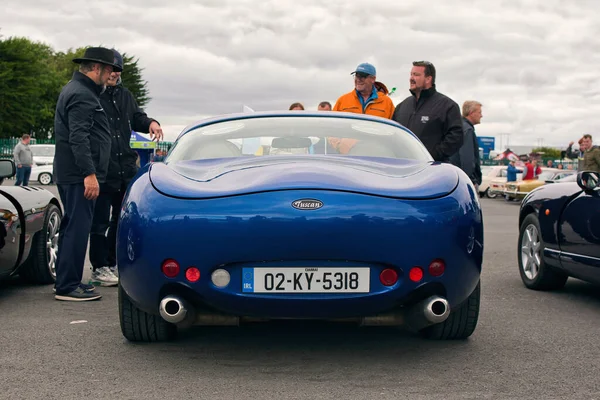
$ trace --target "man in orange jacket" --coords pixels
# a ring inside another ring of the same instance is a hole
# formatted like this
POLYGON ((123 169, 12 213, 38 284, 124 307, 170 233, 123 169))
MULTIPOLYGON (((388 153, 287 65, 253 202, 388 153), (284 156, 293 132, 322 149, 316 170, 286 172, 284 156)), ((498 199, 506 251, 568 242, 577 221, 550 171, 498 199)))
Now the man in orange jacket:
MULTIPOLYGON (((375 86, 376 78, 376 68, 372 65, 368 63, 361 63, 352 73, 354 76, 355 89, 339 97, 332 110, 337 111, 367 114, 385 118, 392 119, 395 108, 393 103, 389 96, 383 92, 377 90, 375 86)), ((346 154, 352 147, 356 143, 356 139, 340 138, 329 138, 329 143, 342 154, 346 154)))

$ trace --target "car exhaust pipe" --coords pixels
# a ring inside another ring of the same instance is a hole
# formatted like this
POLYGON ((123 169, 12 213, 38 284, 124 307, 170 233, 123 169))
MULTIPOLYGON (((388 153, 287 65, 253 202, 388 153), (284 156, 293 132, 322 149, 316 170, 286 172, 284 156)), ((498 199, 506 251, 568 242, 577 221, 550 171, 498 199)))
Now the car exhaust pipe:
POLYGON ((431 325, 442 323, 450 316, 450 307, 448 302, 446 299, 439 296, 432 296, 412 306, 408 311, 406 318, 407 325, 417 331, 419 331, 431 325))
POLYGON ((450 314, 450 307, 448 301, 444 298, 437 296, 432 296, 425 301, 425 305, 424 312, 426 319, 433 324, 444 322, 448 318, 450 314))
POLYGON ((186 317, 188 313, 188 309, 185 302, 178 297, 174 296, 165 296, 161 301, 159 307, 159 312, 161 317, 166 321, 170 323, 177 324, 183 321, 186 317))

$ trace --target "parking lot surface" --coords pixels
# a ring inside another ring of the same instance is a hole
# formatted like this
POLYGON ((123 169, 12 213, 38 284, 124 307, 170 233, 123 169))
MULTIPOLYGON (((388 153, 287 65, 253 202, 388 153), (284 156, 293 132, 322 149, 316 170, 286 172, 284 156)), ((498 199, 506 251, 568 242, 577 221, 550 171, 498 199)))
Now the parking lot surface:
POLYGON ((485 226, 485 253, 482 280, 482 299, 479 325, 470 340, 454 342, 427 341, 393 328, 359 328, 355 326, 318 323, 270 323, 241 327, 197 327, 183 334, 173 343, 133 344, 126 341, 120 332, 116 288, 97 288, 104 297, 99 302, 78 303, 54 301, 51 286, 29 286, 16 279, 0 284, 0 398, 15 399, 59 398, 130 399, 169 399, 174 398, 229 399, 600 399, 600 289, 571 278, 563 290, 549 293, 528 290, 521 284, 517 267, 518 204, 482 198, 485 226))

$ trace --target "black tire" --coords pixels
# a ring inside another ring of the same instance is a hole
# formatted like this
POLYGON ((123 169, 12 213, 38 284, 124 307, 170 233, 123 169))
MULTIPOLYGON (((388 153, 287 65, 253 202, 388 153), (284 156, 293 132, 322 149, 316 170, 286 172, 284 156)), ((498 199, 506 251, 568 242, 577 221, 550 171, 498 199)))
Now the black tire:
POLYGON ((49 204, 48 208, 45 215, 43 229, 34 235, 29 258, 19 271, 19 275, 27 281, 38 284, 48 284, 56 282, 56 274, 55 270, 58 233, 62 219, 62 212, 55 204, 49 204))
POLYGON ((494 193, 495 194, 491 194, 489 189, 490 188, 486 189, 485 193, 486 197, 492 199, 497 197, 498 195, 494 193))
POLYGON ((123 336, 128 340, 134 342, 160 342, 173 340, 177 334, 177 327, 174 325, 165 321, 159 316, 146 313, 135 306, 130 300, 120 285, 118 291, 118 297, 120 324, 123 336))
POLYGON ((562 271, 558 269, 546 264, 542 256, 545 245, 540 234, 540 229, 538 217, 534 212, 526 216, 521 224, 518 241, 518 263, 520 276, 525 286, 530 289, 535 290, 557 290, 563 287, 568 279, 568 275, 562 271), (530 268, 526 268, 523 249, 525 243, 529 238, 532 233, 537 235, 537 241, 540 245, 533 252, 537 251, 538 257, 540 261, 537 273, 529 277, 527 273, 530 268), (529 236, 527 233, 529 229, 529 236))
POLYGON ((427 339, 440 340, 459 340, 466 339, 472 335, 477 325, 478 321, 480 305, 480 281, 477 286, 464 303, 456 309, 451 311, 450 315, 444 322, 430 326, 420 331, 420 334, 427 339))

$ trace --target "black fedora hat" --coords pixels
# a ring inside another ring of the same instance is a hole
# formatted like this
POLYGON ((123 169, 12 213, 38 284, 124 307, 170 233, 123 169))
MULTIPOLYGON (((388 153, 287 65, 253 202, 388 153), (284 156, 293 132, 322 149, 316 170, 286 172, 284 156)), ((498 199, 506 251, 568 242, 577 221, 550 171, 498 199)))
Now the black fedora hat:
POLYGON ((100 47, 90 47, 85 50, 83 57, 73 59, 72 61, 75 63, 80 63, 84 61, 88 61, 97 62, 113 66, 115 72, 122 72, 122 67, 116 63, 115 56, 112 50, 106 48, 100 47))

